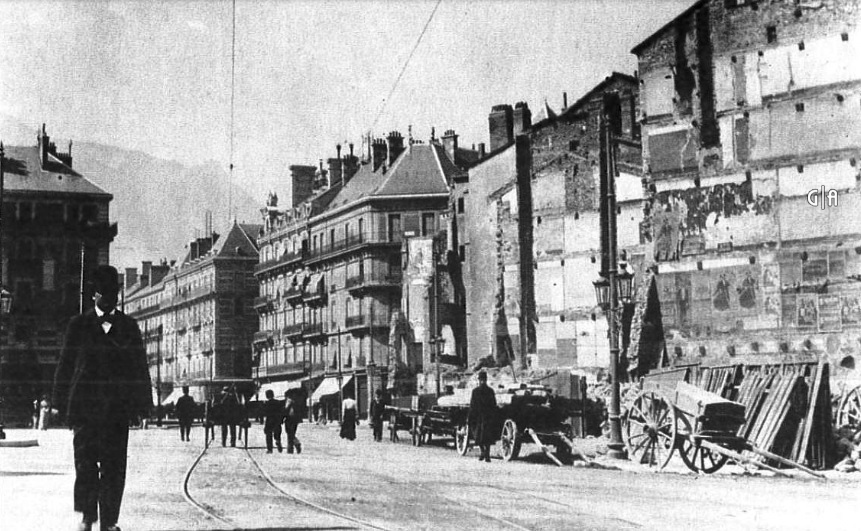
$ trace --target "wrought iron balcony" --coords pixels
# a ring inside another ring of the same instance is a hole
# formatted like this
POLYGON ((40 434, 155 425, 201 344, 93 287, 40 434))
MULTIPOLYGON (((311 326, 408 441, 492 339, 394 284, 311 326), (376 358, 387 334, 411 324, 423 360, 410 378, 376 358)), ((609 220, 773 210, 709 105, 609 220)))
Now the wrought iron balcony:
POLYGON ((303 323, 299 323, 285 326, 281 331, 281 336, 290 339, 301 337, 303 330, 303 323))
POLYGON ((328 293, 323 282, 320 282, 316 288, 310 290, 305 292, 303 298, 304 302, 309 303, 326 303, 328 293))
POLYGON ((283 266, 290 266, 299 263, 305 259, 305 253, 300 250, 300 251, 284 254, 278 258, 262 262, 255 266, 254 273, 256 275, 271 271, 283 266))
POLYGON ((347 238, 333 241, 326 245, 314 248, 309 252, 306 261, 311 262, 333 258, 342 254, 352 252, 370 246, 395 246, 400 247, 401 243, 401 236, 388 238, 383 235, 367 233, 350 234, 347 238))
POLYGON ((255 345, 272 344, 272 335, 271 331, 256 331, 253 336, 253 342, 255 345))
POLYGON ((400 288, 402 283, 402 276, 399 274, 381 274, 362 275, 348 278, 346 282, 346 287, 349 291, 354 292, 370 289, 379 288, 400 288))
POLYGON ((302 299, 304 292, 302 288, 297 285, 289 288, 284 292, 283 297, 286 301, 294 302, 302 299))
POLYGON ((303 325, 303 336, 310 339, 317 338, 326 338, 326 331, 323 323, 307 323, 303 325))
POLYGON ((272 304, 272 300, 269 296, 263 295, 265 296, 259 296, 254 298, 253 303, 253 308, 259 312, 263 312, 271 310, 273 306, 272 304))
POLYGON ((355 315, 347 316, 345 320, 345 331, 360 332, 371 328, 372 327, 376 329, 386 328, 390 327, 388 323, 382 316, 377 316, 372 320, 369 314, 359 314, 355 315))

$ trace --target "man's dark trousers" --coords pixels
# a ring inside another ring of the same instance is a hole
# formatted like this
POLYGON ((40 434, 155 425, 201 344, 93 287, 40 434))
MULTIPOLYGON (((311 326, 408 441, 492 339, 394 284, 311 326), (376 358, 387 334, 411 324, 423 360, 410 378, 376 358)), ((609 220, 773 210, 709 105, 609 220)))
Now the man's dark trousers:
POLYGON ((90 420, 84 424, 75 426, 73 440, 76 477, 74 488, 74 510, 83 513, 84 518, 89 521, 114 522, 118 520, 125 482, 129 428, 127 419, 103 421, 90 420), (100 509, 101 515, 97 518, 100 509))
POLYGON ((190 432, 192 424, 192 419, 179 419, 179 423, 181 436, 181 440, 190 440, 190 432))

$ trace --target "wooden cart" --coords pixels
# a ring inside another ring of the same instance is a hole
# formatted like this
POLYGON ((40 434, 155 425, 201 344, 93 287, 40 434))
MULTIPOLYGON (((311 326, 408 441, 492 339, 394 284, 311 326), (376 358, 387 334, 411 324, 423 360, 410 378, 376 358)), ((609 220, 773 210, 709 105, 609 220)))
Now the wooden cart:
POLYGON ((745 421, 745 408, 742 404, 725 399, 720 396, 684 382, 688 369, 674 370, 644 377, 641 389, 634 398, 622 420, 623 435, 630 459, 651 468, 660 470, 666 467, 675 451, 679 453, 686 466, 694 472, 709 474, 720 470, 730 459, 770 470, 781 475, 787 475, 778 469, 742 453, 746 451, 804 471, 819 478, 824 476, 785 458, 758 448, 737 434, 745 421))
POLYGON ((848 426, 857 434, 861 429, 861 384, 851 389, 843 395, 840 399, 836 417, 836 422, 838 427, 848 426))

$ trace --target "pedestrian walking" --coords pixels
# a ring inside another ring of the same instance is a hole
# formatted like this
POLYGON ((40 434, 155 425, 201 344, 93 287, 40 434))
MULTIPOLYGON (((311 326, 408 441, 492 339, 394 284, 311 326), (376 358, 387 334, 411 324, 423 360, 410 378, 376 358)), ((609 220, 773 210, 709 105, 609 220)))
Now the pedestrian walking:
POLYGON ((38 429, 40 412, 40 400, 37 396, 37 398, 33 400, 32 411, 32 429, 38 429))
POLYGON ((490 462, 490 446, 495 443, 496 437, 493 428, 495 424, 497 405, 494 392, 487 384, 487 373, 481 370, 478 374, 479 385, 472 391, 468 416, 468 425, 474 427, 474 439, 480 450, 479 460, 490 462))
POLYGON ((340 430, 340 437, 351 441, 356 439, 356 427, 359 423, 356 406, 356 400, 349 398, 345 398, 343 401, 343 407, 342 420, 340 430))
POLYGON ((47 430, 49 422, 50 416, 50 404, 47 395, 42 397, 42 398, 39 404, 39 413, 38 426, 40 430, 47 430))
POLYGON ((270 455, 273 451, 273 439, 277 446, 278 452, 283 452, 281 437, 281 424, 284 414, 284 408, 282 403, 276 399, 273 391, 270 389, 265 392, 267 400, 263 405, 262 412, 264 419, 264 429, 267 451, 270 455))
POLYGON ((297 453, 301 453, 302 447, 301 443, 296 436, 298 425, 302 422, 303 416, 301 411, 293 397, 285 393, 284 421, 285 427, 285 431, 287 438, 287 454, 297 453))
POLYGON ((230 443, 231 447, 236 447, 236 438, 237 426, 241 421, 241 407, 234 386, 223 388, 221 396, 219 399, 217 416, 221 426, 221 433, 222 447, 226 446, 228 430, 230 434, 230 443))
POLYGON ((378 442, 382 442, 382 436, 385 408, 385 404, 383 398, 383 392, 380 388, 375 391, 375 396, 372 400, 369 407, 369 420, 372 428, 374 441, 378 442))
POLYGON ((175 412, 179 423, 181 438, 182 441, 190 442, 190 432, 196 409, 196 404, 193 397, 189 396, 189 386, 182 386, 183 395, 177 400, 175 407, 175 412))
POLYGON ((148 415, 152 407, 151 385, 145 349, 137 322, 116 309, 119 287, 117 270, 110 266, 99 266, 93 274, 94 308, 70 319, 55 375, 53 402, 72 430, 76 476, 74 486, 74 510, 83 514, 78 531, 91 531, 94 522, 98 520, 102 531, 120 531, 117 525, 125 485, 129 428, 130 423, 148 415))

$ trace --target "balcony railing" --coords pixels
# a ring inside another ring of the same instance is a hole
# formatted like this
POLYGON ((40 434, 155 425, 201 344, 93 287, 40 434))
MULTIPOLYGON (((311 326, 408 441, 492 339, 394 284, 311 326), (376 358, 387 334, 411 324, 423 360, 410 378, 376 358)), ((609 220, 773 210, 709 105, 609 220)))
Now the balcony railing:
POLYGON ((303 300, 307 303, 314 303, 318 302, 322 303, 326 301, 327 295, 327 291, 323 282, 319 282, 318 286, 304 293, 303 300))
POLYGON ((387 321, 380 316, 375 316, 372 323, 372 321, 369 314, 360 314, 356 315, 347 316, 345 320, 345 330, 354 331, 372 327, 376 328, 388 328, 389 325, 387 321))
POLYGON ((352 234, 347 237, 310 250, 307 257, 308 262, 333 257, 343 253, 349 252, 370 245, 395 245, 400 246, 402 238, 399 234, 391 238, 378 234, 373 234, 361 233, 359 234, 352 234))
POLYGON ((253 336, 253 344, 259 344, 270 343, 272 340, 272 333, 269 331, 256 331, 253 336))
POLYGON ((401 288, 402 278, 401 274, 372 274, 370 275, 361 275, 348 278, 345 285, 348 290, 355 291, 373 288, 401 288))
POLYGON ((306 366, 304 362, 300 361, 299 362, 285 363, 266 366, 260 366, 260 373, 262 375, 269 376, 291 374, 301 374, 306 372, 306 366))
POLYGON ((253 303, 253 308, 258 311, 266 311, 272 309, 272 301, 270 297, 265 295, 263 296, 259 296, 254 298, 253 303))
POLYGON ((324 336, 326 335, 326 331, 323 323, 307 323, 303 325, 303 337, 310 338, 324 336))
POLYGON ((303 332, 303 326, 302 322, 297 324, 287 325, 282 329, 281 333, 282 337, 293 338, 301 336, 303 332))
POLYGON ((298 263, 305 259, 305 253, 301 251, 290 253, 286 253, 278 258, 259 263, 254 269, 254 274, 257 275, 277 268, 282 266, 286 266, 298 263))
POLYGON ((303 296, 303 289, 299 286, 292 286, 285 291, 283 296, 285 300, 290 301, 295 301, 301 299, 303 296))

